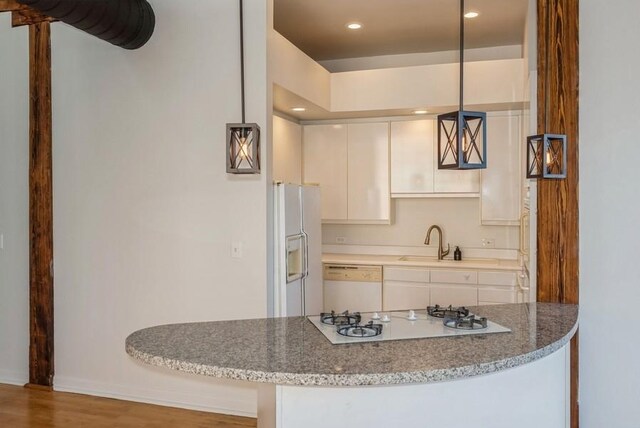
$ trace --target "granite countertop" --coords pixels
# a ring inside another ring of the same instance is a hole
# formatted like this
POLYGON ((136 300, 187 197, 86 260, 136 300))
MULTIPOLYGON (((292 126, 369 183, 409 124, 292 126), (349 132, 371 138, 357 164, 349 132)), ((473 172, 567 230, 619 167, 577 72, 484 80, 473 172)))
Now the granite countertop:
POLYGON ((473 312, 511 329, 509 333, 332 345, 312 323, 304 317, 298 317, 208 322, 165 325, 152 327, 134 332, 126 340, 126 352, 133 357, 149 364, 191 373, 231 379, 292 385, 351 386, 439 382, 490 373, 521 365, 536 360, 556 351, 568 342, 577 329, 578 306, 544 303, 529 303, 474 307, 473 312))
POLYGON ((420 256, 374 255, 345 254, 331 253, 324 253, 322 257, 323 263, 344 264, 351 264, 362 265, 360 264, 391 266, 421 267, 449 269, 453 268, 460 269, 506 270, 513 271, 519 271, 521 268, 517 260, 497 259, 464 259, 460 261, 456 261, 449 259, 438 261, 436 257, 420 256))

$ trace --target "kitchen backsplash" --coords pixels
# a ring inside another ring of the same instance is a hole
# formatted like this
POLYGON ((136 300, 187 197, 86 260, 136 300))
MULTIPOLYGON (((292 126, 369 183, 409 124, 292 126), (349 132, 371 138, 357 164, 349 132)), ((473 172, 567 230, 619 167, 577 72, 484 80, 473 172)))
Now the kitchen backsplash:
POLYGON ((444 229, 444 244, 449 243, 453 248, 457 245, 463 248, 483 248, 483 239, 494 241, 484 248, 509 249, 517 250, 519 246, 519 226, 480 226, 480 198, 434 198, 432 199, 398 199, 392 200, 394 222, 390 225, 347 225, 323 224, 323 244, 328 245, 342 244, 353 245, 415 246, 420 247, 424 246, 425 234, 430 225, 437 224, 444 229))

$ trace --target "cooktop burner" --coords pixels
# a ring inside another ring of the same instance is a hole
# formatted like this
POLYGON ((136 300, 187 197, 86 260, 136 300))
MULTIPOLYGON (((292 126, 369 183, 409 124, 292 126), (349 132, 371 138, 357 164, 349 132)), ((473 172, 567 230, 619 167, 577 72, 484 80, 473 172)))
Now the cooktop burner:
MULTIPOLYGON (((471 330, 486 329, 488 325, 487 322, 487 318, 483 317, 479 317, 472 314, 465 316, 449 316, 448 317, 446 313, 443 322, 446 327, 465 330, 471 330)), ((455 313, 452 312, 449 314, 453 315, 455 313)))
POLYGON ((437 304, 434 306, 427 306, 427 312, 430 316, 440 318, 466 317, 470 314, 469 310, 463 306, 461 307, 454 307, 450 305, 447 307, 442 307, 437 304))
POLYGON ((362 338, 367 337, 373 337, 377 336, 381 334, 383 329, 383 324, 375 324, 371 321, 364 325, 355 324, 353 325, 341 325, 337 326, 337 330, 338 334, 348 337, 362 338))
POLYGON ((348 310, 338 314, 333 311, 329 313, 320 313, 320 319, 323 324, 334 325, 338 326, 341 325, 354 325, 359 324, 361 320, 361 316, 359 312, 354 312, 350 314, 348 310))

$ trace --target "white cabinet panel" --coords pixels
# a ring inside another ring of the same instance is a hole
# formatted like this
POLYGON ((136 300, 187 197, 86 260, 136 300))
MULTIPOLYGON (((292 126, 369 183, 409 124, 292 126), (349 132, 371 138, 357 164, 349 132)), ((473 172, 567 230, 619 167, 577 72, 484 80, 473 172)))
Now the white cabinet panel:
POLYGON ((274 115, 273 118, 273 180, 288 183, 301 184, 302 164, 302 127, 298 124, 274 115))
POLYGON ((408 281, 413 282, 421 282, 425 283, 430 281, 430 270, 422 268, 404 267, 384 267, 384 280, 408 281))
POLYGON ((487 288, 481 287, 478 290, 478 298, 479 302, 487 303, 517 303, 517 298, 518 296, 517 289, 513 288, 514 289, 487 288))
MULTIPOLYGON (((441 170, 437 168, 437 157, 436 162, 434 178, 434 193, 478 193, 480 185, 480 175, 479 170, 441 170)), ((437 146, 436 148, 436 157, 437 155, 437 146)))
POLYGON ((490 272, 480 271, 478 274, 478 284, 494 285, 513 286, 518 286, 517 279, 517 272, 490 272))
POLYGON ((521 119, 520 115, 496 114, 487 116, 487 141, 488 159, 487 168, 482 170, 481 209, 481 223, 487 225, 518 225, 520 216, 520 185, 521 181, 519 148, 523 144, 520 139, 521 127, 521 119))
POLYGON ((417 120, 413 121, 391 122, 391 194, 409 194, 432 193, 433 187, 434 149, 433 151, 434 120, 417 120))
POLYGON ((478 271, 462 270, 432 270, 431 273, 431 281, 434 282, 444 283, 459 284, 477 284, 478 276, 478 271))
POLYGON ((389 124, 385 123, 370 123, 348 124, 348 219, 353 220, 376 221, 388 221, 390 216, 389 167, 389 124))
POLYGON ((329 125, 308 125, 303 128, 303 175, 305 183, 317 183, 321 186, 322 209, 322 219, 341 220, 347 219, 348 214, 347 175, 347 141, 348 131, 346 125, 336 124, 329 125))
POLYGON ((415 309, 425 309, 430 303, 430 298, 429 287, 425 284, 409 282, 385 281, 383 285, 383 311, 415 309))
POLYGON ((478 304, 478 291, 476 287, 471 287, 451 285, 440 285, 432 284, 430 287, 430 304, 433 305, 437 304, 441 306, 446 306, 450 305, 457 306, 473 306, 478 304))

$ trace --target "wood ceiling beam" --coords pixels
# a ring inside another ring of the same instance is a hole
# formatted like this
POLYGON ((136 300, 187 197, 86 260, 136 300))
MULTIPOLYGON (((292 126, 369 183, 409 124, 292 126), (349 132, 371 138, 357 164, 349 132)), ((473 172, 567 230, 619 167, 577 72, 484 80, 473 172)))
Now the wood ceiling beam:
POLYGON ((21 9, 26 7, 16 2, 18 1, 15 0, 0 0, 0 13, 3 12, 8 12, 21 9))
POLYGON ((34 9, 25 6, 25 7, 12 11, 12 27, 17 27, 27 25, 32 25, 44 22, 54 22, 58 20, 42 13, 34 9))
POLYGON ((0 0, 0 13, 5 12, 12 12, 12 27, 17 27, 27 25, 32 25, 43 22, 54 22, 58 20, 25 5, 20 4, 15 0, 0 0))

